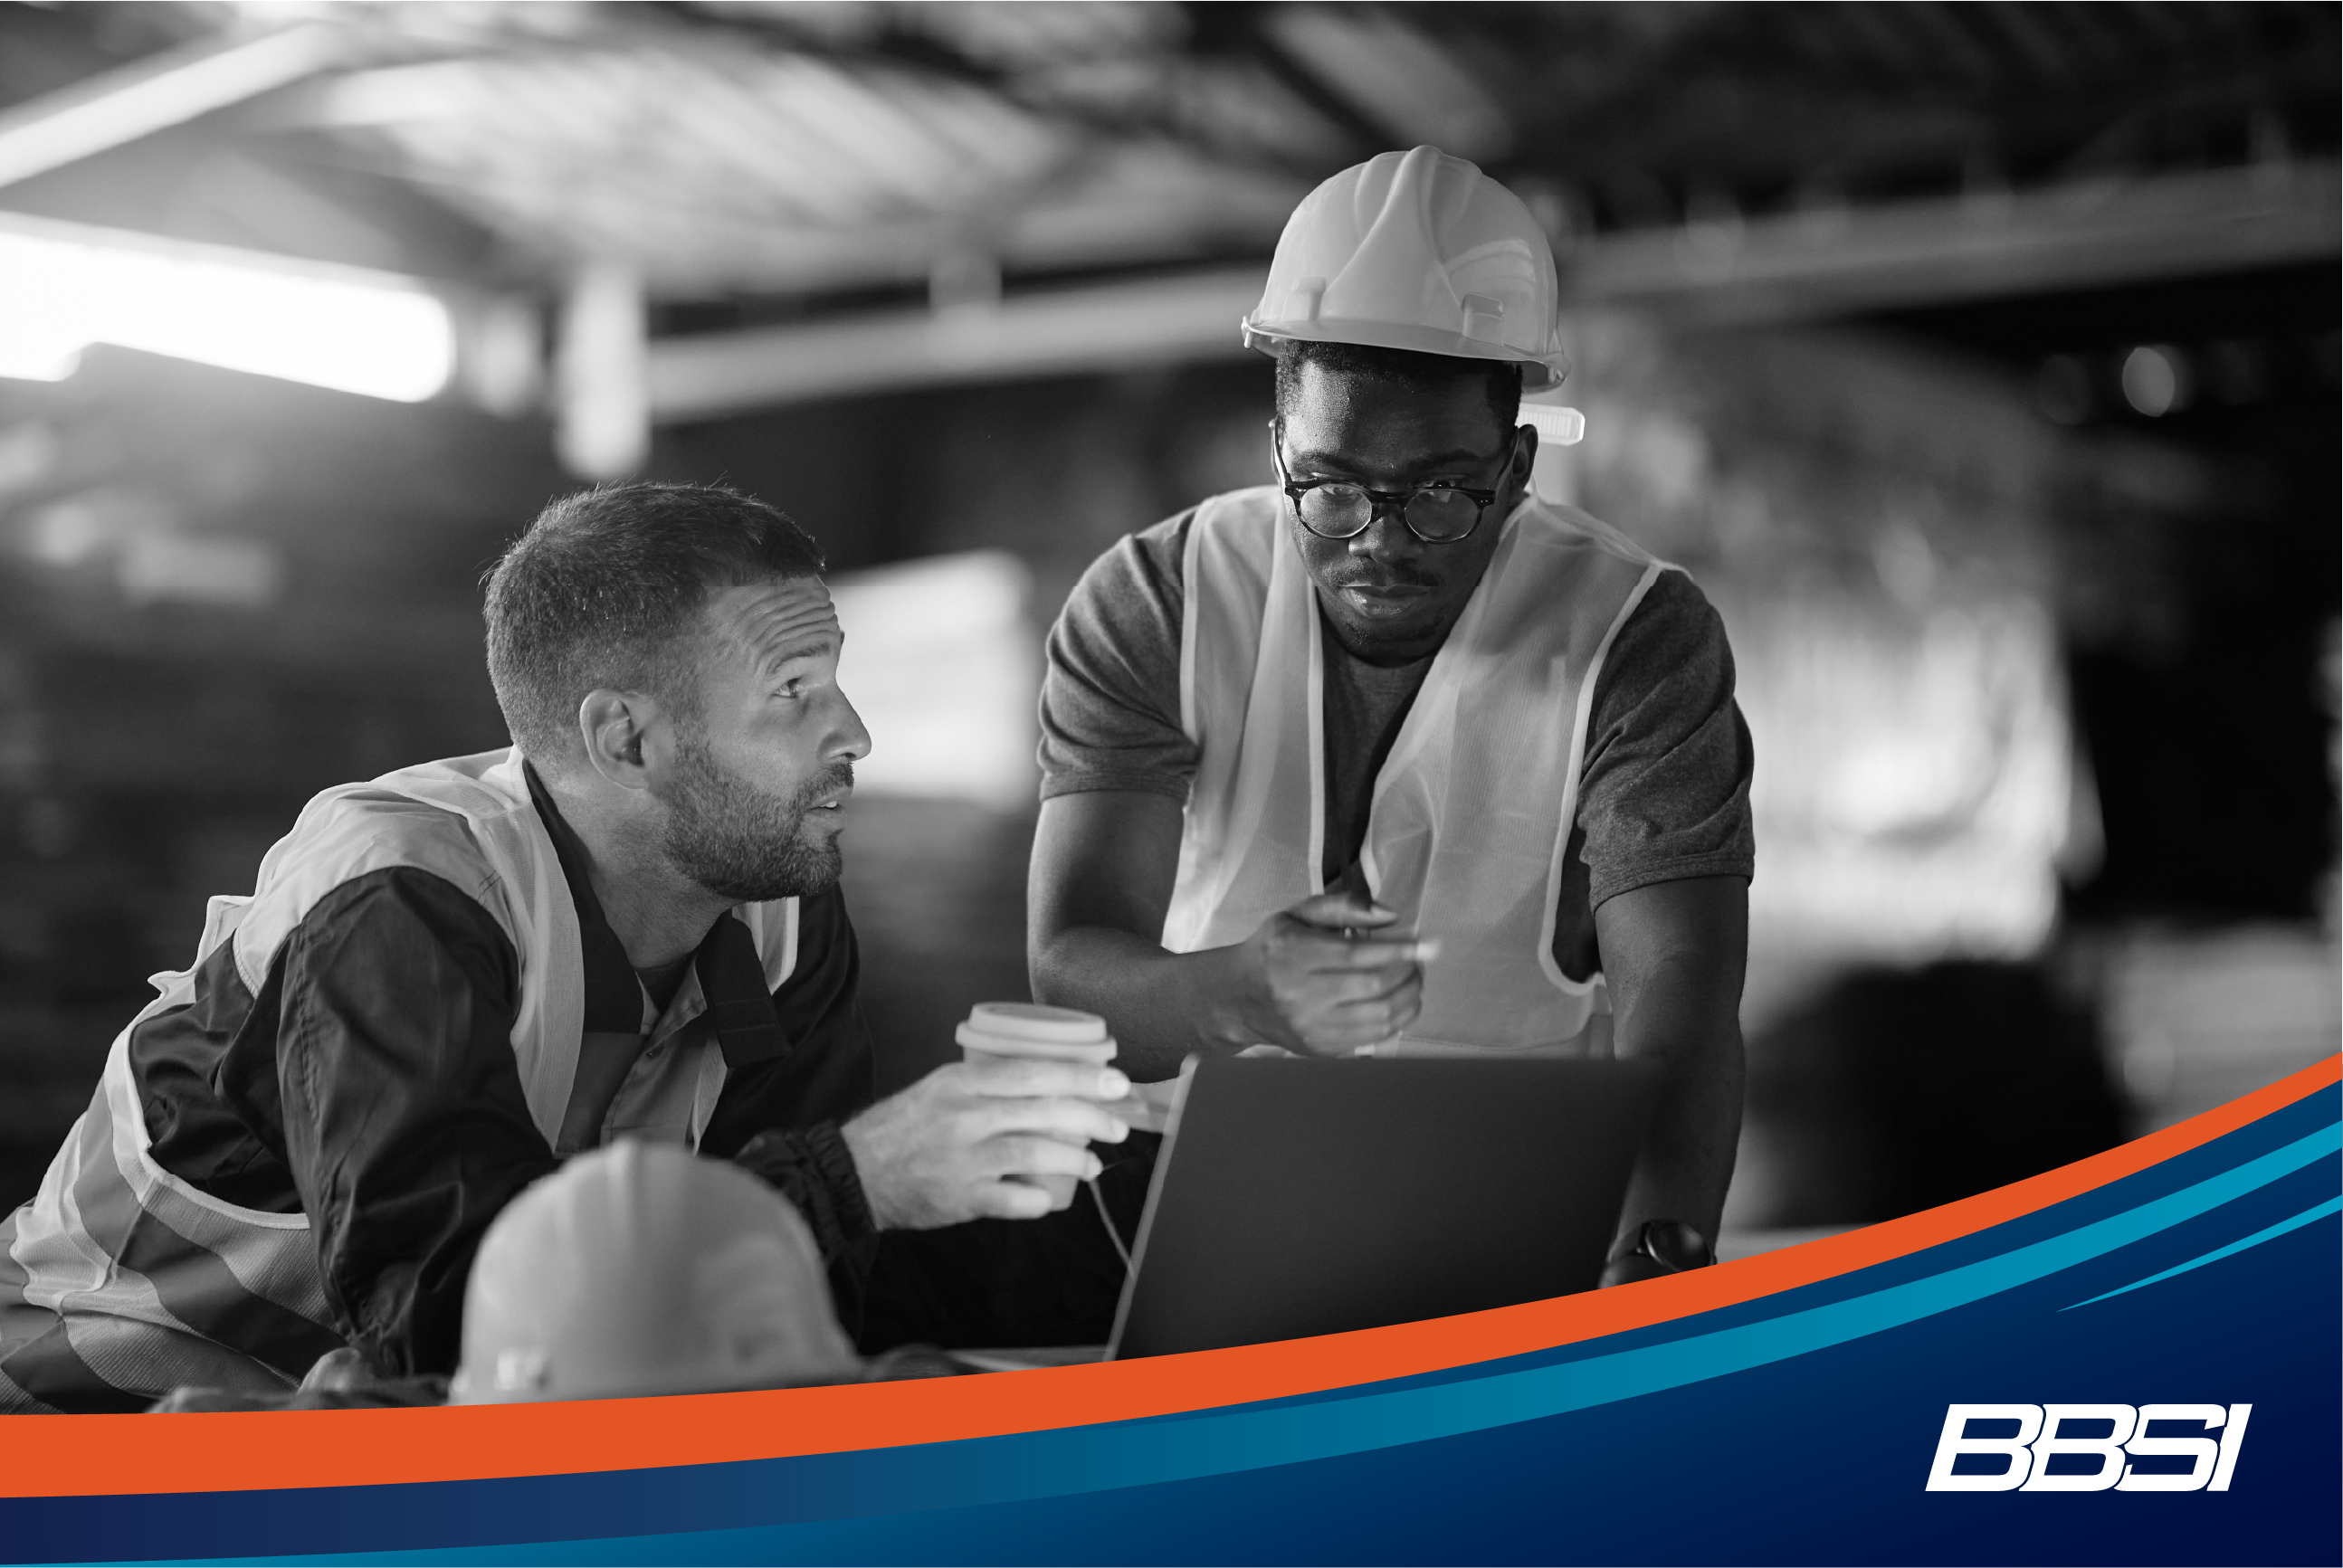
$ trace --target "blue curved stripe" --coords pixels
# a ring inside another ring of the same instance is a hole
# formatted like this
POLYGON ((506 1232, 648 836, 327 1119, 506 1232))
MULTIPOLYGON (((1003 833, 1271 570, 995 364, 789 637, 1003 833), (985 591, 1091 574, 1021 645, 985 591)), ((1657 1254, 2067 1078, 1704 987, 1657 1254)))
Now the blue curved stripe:
POLYGON ((1065 1434, 1071 1466, 1053 1486, 1032 1488, 1029 1495, 1124 1486, 1334 1456, 1525 1422, 1715 1378, 1896 1327, 2041 1279, 2203 1214, 2343 1148, 2343 1126, 2332 1125, 2201 1182, 2071 1232, 1939 1275, 1765 1322, 1619 1353, 1480 1379, 1303 1406, 1239 1412, 1125 1429, 1109 1453, 1103 1428, 1083 1428, 1065 1434))
POLYGON ((2338 1196, 2261 1231, 2147 1277, 2059 1310, 2068 1311, 2135 1291, 2240 1252, 2318 1219, 2343 1211, 2343 1196, 2338 1196))

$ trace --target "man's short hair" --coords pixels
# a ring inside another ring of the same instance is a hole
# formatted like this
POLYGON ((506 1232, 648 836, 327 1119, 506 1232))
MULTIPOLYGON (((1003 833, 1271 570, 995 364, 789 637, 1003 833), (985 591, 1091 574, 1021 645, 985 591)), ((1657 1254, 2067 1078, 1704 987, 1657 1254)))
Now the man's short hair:
POLYGON ((578 754, 577 714, 585 695, 599 688, 649 692, 688 715, 698 712, 698 686, 690 678, 689 637, 709 595, 723 588, 819 575, 825 566, 813 538, 784 513, 761 500, 724 487, 664 483, 602 486, 553 501, 508 548, 488 576, 485 610, 488 670, 508 728, 523 754, 546 764, 564 762, 578 754))
POLYGON ((1522 367, 1510 361, 1461 357, 1353 344, 1297 340, 1284 344, 1276 356, 1276 406, 1282 412, 1289 409, 1298 394, 1302 367, 1313 364, 1327 373, 1391 386, 1426 390, 1466 377, 1477 378, 1485 389, 1488 404, 1500 429, 1510 433, 1518 422, 1522 387, 1522 367))

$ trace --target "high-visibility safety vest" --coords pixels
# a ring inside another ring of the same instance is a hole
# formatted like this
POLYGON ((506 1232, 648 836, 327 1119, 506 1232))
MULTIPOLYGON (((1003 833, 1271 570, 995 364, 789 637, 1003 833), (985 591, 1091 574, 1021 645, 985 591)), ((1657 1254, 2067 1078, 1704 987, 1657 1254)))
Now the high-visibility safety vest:
MULTIPOLYGON (((1608 1055, 1611 1011, 1600 973, 1574 981, 1552 955, 1557 912, 1597 674, 1612 641, 1665 566, 1585 512, 1526 498, 1510 516, 1483 577, 1432 664, 1373 785, 1362 865, 1375 900, 1399 915, 1398 927, 1439 943, 1424 971, 1422 1013, 1400 1039, 1376 1048, 1377 1055, 1608 1055)), ((1186 538, 1181 658, 1182 726, 1201 749, 1162 942, 1174 952, 1241 942, 1272 915, 1324 890, 1321 854, 1324 833, 1323 657, 1315 590, 1287 530, 1283 492, 1266 486, 1217 497, 1199 507, 1186 538)))
MULTIPOLYGON (((509 1037, 530 1118, 551 1148, 558 1139, 580 1059, 586 993, 578 915, 549 834, 532 803, 519 754, 508 749, 416 767, 317 795, 263 860, 253 896, 212 899, 194 967, 154 977, 159 993, 114 1041, 96 1096, 52 1163, 36 1197, 0 1226, 0 1343, 22 1340, 27 1327, 60 1333, 87 1372, 127 1394, 154 1394, 187 1383, 270 1393, 294 1386, 317 1357, 339 1344, 307 1215, 252 1210, 222 1201, 163 1168, 154 1158, 128 1052, 139 1023, 195 1000, 195 970, 224 941, 247 990, 260 992, 281 944, 332 889, 374 871, 404 867, 431 872, 474 898, 503 929, 519 960, 519 1006, 509 1037)), ((627 1134, 696 1148, 723 1086, 722 1057, 704 1051, 694 1081, 656 1100, 649 1125, 636 1106, 627 1134)), ((739 907, 772 988, 785 980, 797 964, 798 903, 791 900, 739 907)), ((0 1411, 41 1407, 0 1370, 0 1411)))

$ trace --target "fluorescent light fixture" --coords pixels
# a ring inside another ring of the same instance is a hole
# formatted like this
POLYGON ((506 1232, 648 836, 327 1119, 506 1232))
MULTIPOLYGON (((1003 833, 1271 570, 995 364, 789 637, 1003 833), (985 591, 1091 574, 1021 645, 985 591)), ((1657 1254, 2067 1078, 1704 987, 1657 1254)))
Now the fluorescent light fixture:
POLYGON ((53 380, 69 374, 82 347, 103 343, 404 403, 427 399, 446 386, 455 365, 455 330, 447 305, 417 281, 401 276, 13 216, 0 221, 0 374, 53 380))

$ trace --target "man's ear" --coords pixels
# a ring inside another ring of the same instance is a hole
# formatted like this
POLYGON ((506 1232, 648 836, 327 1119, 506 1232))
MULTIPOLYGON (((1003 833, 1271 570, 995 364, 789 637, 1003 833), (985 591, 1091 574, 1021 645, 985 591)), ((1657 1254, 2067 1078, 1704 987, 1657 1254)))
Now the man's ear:
POLYGON ((588 693, 580 702, 577 720, 588 763, 603 779, 623 789, 639 789, 647 788, 645 744, 651 728, 663 717, 659 699, 644 693, 599 689, 588 693))
POLYGON ((1533 471, 1538 447, 1538 432, 1534 426, 1524 423, 1517 427, 1513 433, 1513 444, 1508 464, 1500 477, 1498 488, 1503 495, 1503 506, 1508 510, 1533 493, 1533 471))
POLYGON ((1514 451, 1506 476, 1526 486, 1530 479, 1539 443, 1539 432, 1534 425, 1524 423, 1517 427, 1514 433, 1514 451))

